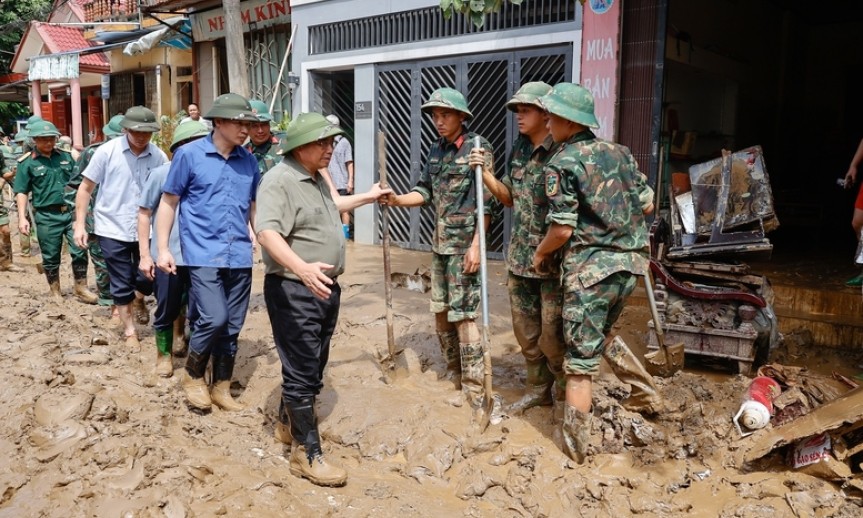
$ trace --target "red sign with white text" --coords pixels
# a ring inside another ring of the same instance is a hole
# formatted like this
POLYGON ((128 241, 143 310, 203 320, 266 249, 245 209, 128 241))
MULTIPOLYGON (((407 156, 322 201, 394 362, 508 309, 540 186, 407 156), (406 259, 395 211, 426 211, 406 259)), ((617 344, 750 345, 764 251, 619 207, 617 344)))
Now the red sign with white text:
POLYGON ((581 68, 581 84, 592 92, 595 102, 595 112, 601 128, 594 132, 601 138, 611 140, 616 138, 616 127, 619 57, 620 25, 621 14, 620 9, 621 0, 587 0, 584 5, 584 17, 582 35, 581 68))

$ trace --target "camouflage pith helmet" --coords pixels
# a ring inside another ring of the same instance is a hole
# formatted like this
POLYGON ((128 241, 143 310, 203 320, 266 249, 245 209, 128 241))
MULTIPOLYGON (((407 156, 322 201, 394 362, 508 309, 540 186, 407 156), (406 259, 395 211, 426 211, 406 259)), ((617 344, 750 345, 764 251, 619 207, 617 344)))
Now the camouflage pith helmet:
POLYGON ((512 98, 504 105, 511 111, 516 111, 519 104, 532 105, 541 109, 545 109, 539 99, 552 91, 552 87, 544 82, 530 82, 521 86, 512 98))
POLYGON ((344 135, 345 133, 340 127, 332 124, 326 120, 324 116, 318 113, 304 113, 299 115, 291 121, 286 130, 285 135, 280 144, 279 154, 286 154, 296 148, 306 144, 338 135, 344 135))
POLYGON ((221 95, 215 99, 213 106, 203 118, 211 120, 219 118, 222 119, 255 122, 258 121, 258 116, 254 113, 248 100, 239 94, 231 93, 221 95))
POLYGON ((49 121, 41 120, 28 125, 28 137, 32 138, 45 137, 59 137, 60 133, 54 124, 49 121))
POLYGON ((28 126, 36 122, 42 121, 44 120, 41 116, 35 115, 31 115, 27 120, 27 126, 28 126))
POLYGON ((103 126, 102 131, 107 139, 115 138, 122 135, 122 128, 121 123, 125 115, 119 114, 112 117, 107 124, 103 126))
POLYGON ((149 109, 143 106, 135 106, 128 109, 120 123, 120 127, 130 130, 140 132, 148 132, 152 133, 160 131, 161 127, 156 118, 155 114, 149 109))
POLYGON ((420 107, 424 113, 431 113, 432 109, 437 107, 450 109, 464 113, 467 121, 474 117, 468 108, 467 102, 463 94, 456 90, 451 88, 444 87, 436 90, 431 94, 428 101, 420 107))
POLYGON ((266 103, 260 100, 254 99, 249 101, 250 106, 260 122, 269 122, 273 120, 268 107, 266 103))
POLYGON ((576 84, 563 82, 556 85, 550 93, 541 98, 541 102, 544 108, 550 113, 590 128, 600 128, 594 112, 594 97, 588 89, 576 84))
POLYGON ((205 124, 199 121, 190 120, 180 124, 175 128, 171 145, 170 150, 172 153, 178 147, 190 139, 207 136, 209 134, 209 130, 205 124))

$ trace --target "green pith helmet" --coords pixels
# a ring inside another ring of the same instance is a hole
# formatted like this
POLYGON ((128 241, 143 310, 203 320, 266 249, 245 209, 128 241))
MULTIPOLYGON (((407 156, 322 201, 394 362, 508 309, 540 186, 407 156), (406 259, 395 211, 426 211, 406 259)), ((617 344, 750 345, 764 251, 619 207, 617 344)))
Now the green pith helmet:
POLYGON ((254 99, 249 101, 252 111, 257 115, 259 122, 269 122, 273 120, 268 107, 267 104, 260 100, 254 99))
POLYGON ((431 94, 428 101, 421 106, 421 110, 426 113, 431 113, 432 109, 438 107, 451 109, 466 114, 466 120, 470 120, 474 117, 468 108, 467 102, 463 94, 456 90, 451 88, 444 87, 436 90, 431 94))
POLYGON ((539 99, 552 91, 552 87, 544 82, 530 82, 521 86, 512 98, 504 105, 511 111, 516 111, 519 104, 532 105, 544 110, 544 108, 539 99))
POLYGON ((248 121, 252 122, 258 121, 258 116, 254 113, 248 100, 244 97, 234 93, 229 93, 221 95, 215 99, 213 106, 203 118, 211 120, 218 118, 231 120, 248 121))
POLYGON ((541 102, 544 108, 550 113, 591 128, 600 128, 594 112, 594 97, 588 89, 576 84, 563 82, 556 85, 550 93, 541 98, 541 102))
POLYGON ((123 128, 121 124, 125 115, 119 114, 112 117, 106 125, 104 125, 102 131, 106 138, 109 139, 115 138, 122 135, 122 130, 123 128))
POLYGON ((302 113, 292 120, 288 126, 284 137, 281 141, 279 150, 279 154, 286 154, 297 147, 337 135, 344 135, 345 133, 340 127, 332 124, 326 120, 324 116, 318 113, 302 113))
POLYGON ((27 126, 28 126, 36 122, 42 121, 44 120, 41 116, 35 115, 31 115, 27 120, 27 126))
POLYGON ((120 124, 121 127, 129 130, 141 132, 148 132, 152 133, 160 131, 161 127, 156 118, 155 114, 149 109, 143 106, 134 106, 127 110, 120 124))
POLYGON ((209 134, 209 130, 205 124, 199 121, 190 120, 180 124, 175 128, 171 145, 170 150, 172 153, 178 147, 190 139, 206 136, 209 134))
POLYGON ((60 133, 54 124, 48 121, 40 120, 28 125, 28 135, 30 138, 45 137, 59 137, 60 133))
POLYGON ((26 141, 28 137, 28 135, 26 129, 22 129, 16 133, 13 139, 16 142, 20 144, 26 141))

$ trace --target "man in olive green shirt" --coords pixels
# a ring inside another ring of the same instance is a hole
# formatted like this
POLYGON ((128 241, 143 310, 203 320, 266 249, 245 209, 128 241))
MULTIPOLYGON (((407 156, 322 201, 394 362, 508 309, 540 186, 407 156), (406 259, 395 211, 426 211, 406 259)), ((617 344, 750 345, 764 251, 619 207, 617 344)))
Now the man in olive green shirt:
POLYGON ((256 227, 266 269, 264 293, 276 347, 282 363, 282 394, 276 435, 278 440, 293 444, 290 462, 291 472, 318 485, 339 486, 346 484, 347 476, 345 470, 324 460, 315 412, 315 399, 323 387, 323 372, 328 360, 330 340, 336 326, 340 302, 340 288, 336 278, 345 270, 345 242, 339 214, 371 202, 390 192, 375 185, 367 193, 341 197, 334 201, 318 170, 327 166, 332 155, 335 136, 344 133, 340 128, 331 124, 319 113, 300 114, 289 126, 279 151, 286 157, 264 176, 258 189, 256 227))

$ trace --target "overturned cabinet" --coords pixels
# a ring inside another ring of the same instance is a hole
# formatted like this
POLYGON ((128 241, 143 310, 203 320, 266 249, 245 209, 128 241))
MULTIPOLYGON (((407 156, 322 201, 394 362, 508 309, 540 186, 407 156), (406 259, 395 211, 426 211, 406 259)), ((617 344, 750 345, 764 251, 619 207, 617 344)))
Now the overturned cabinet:
MULTIPOLYGON (((773 248, 765 234, 778 227, 769 180, 761 148, 756 146, 733 153, 723 150, 722 158, 692 166, 689 171, 691 192, 671 194, 670 209, 655 220, 650 229, 651 247, 651 270, 654 277, 654 292, 667 343, 684 343, 686 354, 720 358, 735 363, 740 373, 749 374, 754 365, 765 360, 770 349, 778 340, 778 326, 773 308, 773 292, 766 277, 752 273, 742 258, 756 256, 762 258, 770 255, 773 248)), ((656 349, 658 345, 652 321, 648 349, 656 349)))

